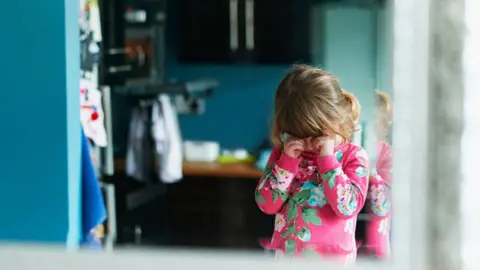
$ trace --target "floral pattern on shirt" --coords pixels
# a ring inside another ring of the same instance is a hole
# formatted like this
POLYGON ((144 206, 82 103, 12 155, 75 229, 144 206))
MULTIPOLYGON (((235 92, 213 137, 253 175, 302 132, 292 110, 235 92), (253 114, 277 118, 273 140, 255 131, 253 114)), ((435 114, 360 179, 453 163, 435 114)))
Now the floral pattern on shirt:
POLYGON ((351 185, 345 184, 339 184, 337 187, 337 195, 338 209, 342 214, 346 215, 350 215, 356 211, 358 207, 358 203, 355 197, 354 196, 353 188, 351 185))
POLYGON ((356 218, 351 218, 347 220, 345 224, 344 231, 345 232, 351 235, 353 235, 355 233, 356 223, 356 218))
POLYGON ((303 240, 301 241, 306 242, 310 241, 311 237, 311 233, 308 227, 303 227, 297 234, 298 239, 303 240))
POLYGON ((321 225, 322 223, 320 218, 318 215, 318 210, 313 208, 305 207, 300 207, 309 201, 308 200, 311 198, 311 190, 304 189, 294 195, 287 203, 286 208, 286 212, 287 216, 286 218, 287 222, 290 222, 297 218, 301 217, 301 218, 306 224, 321 225))
POLYGON ((270 181, 273 189, 277 189, 283 192, 287 190, 290 185, 292 180, 293 180, 294 175, 288 171, 281 168, 276 165, 275 164, 273 171, 274 177, 270 181))
POLYGON ((368 156, 365 150, 361 149, 362 150, 357 151, 355 155, 357 156, 355 157, 362 161, 366 161, 368 160, 368 156))
POLYGON ((368 195, 370 203, 370 208, 373 213, 378 216, 382 217, 387 215, 390 209, 390 201, 387 194, 388 193, 387 189, 389 189, 384 185, 372 185, 369 189, 369 193, 368 195))
POLYGON ((262 195, 262 190, 270 192, 274 203, 280 200, 284 201, 288 198, 288 193, 287 191, 293 180, 294 175, 291 173, 276 166, 272 166, 270 163, 265 169, 264 174, 257 187, 255 191, 255 199, 257 203, 262 204, 266 202, 264 195, 262 195), (268 185, 265 184, 268 183, 268 185))
POLYGON ((284 247, 285 253, 283 254, 288 255, 294 255, 296 252, 296 242, 292 239, 287 239, 285 242, 285 249, 284 247))
POLYGON ((379 233, 385 236, 388 235, 389 231, 389 220, 387 218, 380 221, 378 229, 377 228, 378 233, 379 233))
POLYGON ((284 215, 279 213, 280 214, 276 214, 275 221, 275 231, 280 232, 282 231, 286 224, 286 221, 284 215))
MULTIPOLYGON (((358 202, 355 196, 354 187, 350 184, 345 182, 340 184, 336 185, 337 177, 345 181, 348 180, 348 176, 347 176, 340 167, 335 169, 320 176, 327 181, 329 187, 332 189, 337 188, 337 208, 342 214, 346 215, 350 215, 357 211, 358 207, 358 202)), ((363 167, 357 167, 355 171, 358 177, 365 177, 357 171, 362 171, 363 167)))
POLYGON ((336 183, 336 177, 338 176, 343 177, 343 173, 344 174, 341 168, 335 168, 335 169, 326 173, 322 175, 321 176, 322 179, 325 180, 330 188, 333 189, 336 183))
MULTIPOLYGON (((355 157, 359 160, 361 165, 359 168, 363 169, 363 170, 365 173, 366 176, 367 172, 367 168, 366 170, 368 164, 369 158, 366 151, 363 149, 361 149, 355 153, 355 157)), ((358 168, 357 171, 359 170, 358 168)))
POLYGON ((322 207, 326 205, 327 204, 327 200, 325 196, 324 189, 323 185, 321 184, 316 185, 310 181, 303 183, 301 187, 302 190, 310 190, 311 194, 311 195, 307 202, 309 206, 314 207, 322 207))
POLYGON ((296 159, 284 156, 278 148, 274 149, 269 159, 267 167, 255 190, 255 199, 260 209, 268 215, 275 214, 275 226, 270 248, 282 251, 284 255, 305 256, 310 253, 330 256, 337 253, 343 258, 356 252, 356 246, 353 236, 356 224, 356 216, 364 204, 368 185, 368 178, 364 176, 369 161, 359 160, 357 156, 364 158, 363 154, 356 154, 362 149, 357 146, 349 144, 345 144, 338 148, 332 157, 322 158, 311 156, 303 156, 296 159), (332 241, 339 246, 331 245, 332 241), (325 168, 334 168, 326 171, 325 168), (307 250, 307 246, 312 248, 307 250))
POLYGON ((335 152, 335 156, 338 162, 340 162, 342 160, 343 156, 343 152, 341 150, 337 150, 339 151, 335 152))
POLYGON ((367 176, 367 170, 363 167, 358 167, 355 171, 356 175, 360 177, 364 177, 367 176))

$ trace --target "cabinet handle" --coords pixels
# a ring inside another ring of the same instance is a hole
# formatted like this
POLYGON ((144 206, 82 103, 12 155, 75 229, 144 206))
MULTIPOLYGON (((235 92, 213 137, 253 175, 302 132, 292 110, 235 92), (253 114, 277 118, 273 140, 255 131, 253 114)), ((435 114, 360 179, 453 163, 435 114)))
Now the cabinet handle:
POLYGON ((232 51, 236 51, 239 47, 238 34, 238 0, 230 0, 229 4, 230 12, 230 48, 232 51))
POLYGON ((245 35, 246 49, 252 51, 255 47, 254 24, 254 0, 245 0, 245 32, 246 30, 245 35))
POLYGON ((109 73, 116 73, 123 72, 127 72, 132 70, 132 66, 130 65, 124 65, 120 66, 113 66, 108 68, 109 73))
POLYGON ((112 48, 108 49, 108 54, 111 55, 124 54, 128 51, 127 50, 126 48, 112 48))

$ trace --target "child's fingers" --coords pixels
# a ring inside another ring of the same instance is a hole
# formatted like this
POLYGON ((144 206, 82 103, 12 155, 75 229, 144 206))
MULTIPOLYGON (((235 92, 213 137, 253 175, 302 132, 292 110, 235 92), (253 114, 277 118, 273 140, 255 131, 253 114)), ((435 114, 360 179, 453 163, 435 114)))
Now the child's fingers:
POLYGON ((291 148, 298 149, 302 149, 304 147, 304 143, 301 141, 295 140, 291 140, 286 143, 286 147, 291 148))
POLYGON ((304 147, 304 142, 302 141, 294 140, 296 141, 292 141, 292 146, 298 149, 303 149, 304 147))
POLYGON ((309 146, 315 146, 316 142, 316 138, 312 137, 308 137, 310 138, 305 139, 305 144, 309 146))
POLYGON ((314 143, 313 143, 316 148, 317 148, 321 147, 324 143, 326 139, 325 137, 317 137, 316 139, 315 137, 314 143))

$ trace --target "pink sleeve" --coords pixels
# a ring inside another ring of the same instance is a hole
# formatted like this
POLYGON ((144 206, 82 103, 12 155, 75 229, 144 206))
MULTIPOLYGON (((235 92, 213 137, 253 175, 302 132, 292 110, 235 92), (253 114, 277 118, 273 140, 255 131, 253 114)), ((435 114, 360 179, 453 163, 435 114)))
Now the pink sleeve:
POLYGON ((293 158, 281 152, 279 148, 275 148, 272 152, 263 175, 257 185, 255 193, 255 199, 257 204, 262 211, 267 214, 276 214, 281 209, 288 197, 290 192, 293 180, 298 170, 298 167, 301 160, 300 158, 293 158))
POLYGON ((338 162, 335 156, 330 156, 322 157, 317 160, 317 164, 320 176, 325 183, 324 190, 327 200, 337 216, 347 219, 357 215, 361 210, 364 205, 368 186, 368 159, 364 150, 360 148, 353 151, 346 160, 344 166, 338 162))
POLYGON ((383 147, 379 154, 379 158, 376 165, 376 171, 371 174, 369 181, 369 190, 367 198, 367 208, 372 215, 372 219, 383 219, 387 218, 390 214, 391 204, 391 194, 390 190, 392 179, 391 175, 392 161, 392 152, 390 147, 383 147))

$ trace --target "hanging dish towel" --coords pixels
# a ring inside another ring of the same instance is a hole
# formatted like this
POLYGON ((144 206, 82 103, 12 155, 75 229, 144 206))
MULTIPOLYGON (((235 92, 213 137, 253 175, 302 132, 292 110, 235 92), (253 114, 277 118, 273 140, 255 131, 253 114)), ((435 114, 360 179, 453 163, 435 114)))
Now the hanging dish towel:
POLYGON ((166 94, 158 95, 158 102, 155 102, 152 108, 152 136, 155 143, 156 155, 156 159, 158 166, 158 178, 165 183, 173 183, 177 182, 183 178, 182 167, 183 163, 182 148, 182 140, 178 122, 178 118, 176 108, 172 105, 170 97, 166 94))
POLYGON ((82 149, 81 156, 81 163, 82 169, 81 174, 82 198, 82 246, 92 248, 102 248, 101 240, 97 231, 98 227, 102 225, 105 220, 107 215, 104 200, 99 183, 91 157, 90 153, 90 144, 82 128, 81 135, 81 145, 82 149))
POLYGON ((151 168, 153 163, 152 150, 153 146, 151 142, 150 131, 150 122, 148 112, 148 108, 140 105, 132 109, 129 132, 126 159, 126 174, 131 177, 139 181, 146 182, 151 182, 151 168))
POLYGON ((107 146, 107 136, 105 127, 104 122, 104 114, 102 106, 102 95, 100 91, 95 87, 91 81, 84 79, 80 79, 80 117, 83 128, 86 136, 94 142, 96 146, 103 147, 107 146))

